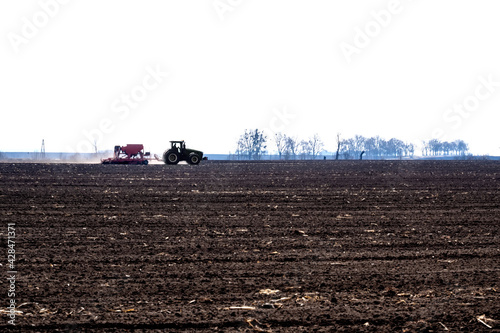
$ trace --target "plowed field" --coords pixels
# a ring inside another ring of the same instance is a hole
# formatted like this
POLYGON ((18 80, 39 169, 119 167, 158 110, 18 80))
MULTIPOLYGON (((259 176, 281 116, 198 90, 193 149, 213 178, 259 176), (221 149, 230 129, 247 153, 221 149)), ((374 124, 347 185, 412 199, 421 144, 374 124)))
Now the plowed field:
POLYGON ((8 324, 8 273, 7 250, 3 250, 0 307, 2 319, 0 330, 51 332, 102 331, 106 332, 147 331, 185 332, 192 331, 280 332, 345 331, 389 332, 500 331, 500 163, 492 161, 392 161, 209 162, 196 166, 183 165, 173 166, 160 165, 138 166, 74 164, 0 164, 0 232, 3 249, 7 249, 7 224, 15 222, 16 280, 16 327, 8 324))

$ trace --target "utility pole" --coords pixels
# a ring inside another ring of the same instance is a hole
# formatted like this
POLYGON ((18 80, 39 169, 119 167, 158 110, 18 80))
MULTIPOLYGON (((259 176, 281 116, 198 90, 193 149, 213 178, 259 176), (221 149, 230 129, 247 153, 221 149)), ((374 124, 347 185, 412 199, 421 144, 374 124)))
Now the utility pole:
POLYGON ((341 133, 337 133, 337 145, 336 158, 334 159, 338 160, 339 158, 339 153, 341 145, 340 134, 341 133))
POLYGON ((41 159, 45 159, 45 146, 44 139, 42 139, 41 152, 41 159))

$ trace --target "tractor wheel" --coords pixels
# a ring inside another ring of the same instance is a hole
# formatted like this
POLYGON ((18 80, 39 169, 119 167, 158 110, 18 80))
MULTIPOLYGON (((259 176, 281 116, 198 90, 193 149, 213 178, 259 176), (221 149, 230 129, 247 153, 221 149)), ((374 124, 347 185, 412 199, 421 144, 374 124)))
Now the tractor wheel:
POLYGON ((145 160, 143 161, 142 162, 143 165, 148 165, 149 161, 148 163, 148 160, 145 160))
POLYGON ((188 161, 190 164, 195 165, 199 164, 201 160, 200 156, 194 153, 191 153, 189 156, 188 161))
POLYGON ((167 151, 164 155, 164 162, 167 164, 175 165, 176 164, 179 162, 179 156, 177 152, 173 151, 167 151))

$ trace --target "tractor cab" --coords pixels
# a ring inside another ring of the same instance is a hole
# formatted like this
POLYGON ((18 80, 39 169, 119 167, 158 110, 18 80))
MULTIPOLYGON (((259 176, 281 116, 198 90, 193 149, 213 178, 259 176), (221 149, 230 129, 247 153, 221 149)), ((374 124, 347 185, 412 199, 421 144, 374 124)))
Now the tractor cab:
POLYGON ((180 141, 170 141, 171 145, 171 149, 174 149, 178 151, 178 153, 181 153, 185 148, 185 144, 184 140, 180 141))

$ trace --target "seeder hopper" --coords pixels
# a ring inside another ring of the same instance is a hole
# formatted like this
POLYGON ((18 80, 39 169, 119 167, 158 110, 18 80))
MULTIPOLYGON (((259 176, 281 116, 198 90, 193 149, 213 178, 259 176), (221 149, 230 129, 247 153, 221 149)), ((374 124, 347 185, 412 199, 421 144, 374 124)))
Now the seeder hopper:
MULTIPOLYGON (((125 146, 114 146, 114 156, 110 158, 100 160, 102 164, 138 164, 147 165, 152 158, 150 152, 144 152, 144 148, 143 144, 128 144, 125 146)), ((154 159, 159 160, 158 156, 154 154, 154 159)))

